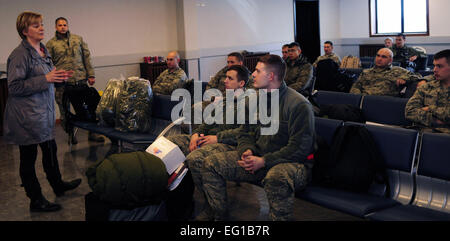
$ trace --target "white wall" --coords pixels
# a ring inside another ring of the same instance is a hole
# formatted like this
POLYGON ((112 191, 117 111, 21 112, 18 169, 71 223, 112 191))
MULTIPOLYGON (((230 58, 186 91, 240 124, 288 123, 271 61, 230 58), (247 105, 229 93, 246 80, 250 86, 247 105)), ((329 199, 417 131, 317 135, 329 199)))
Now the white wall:
POLYGON ((5 70, 7 58, 11 52, 21 42, 15 27, 16 17, 25 10, 38 12, 44 15, 45 43, 54 36, 54 20, 61 16, 68 18, 71 32, 82 36, 90 48, 97 77, 96 88, 105 89, 107 80, 123 76, 140 75, 139 66, 143 56, 155 55, 164 56, 171 50, 178 50, 183 58, 188 59, 189 77, 198 80, 206 81, 226 64, 226 56, 229 52, 246 50, 251 52, 265 51, 281 55, 281 46, 294 40, 293 0, 125 0, 9 0, 0 0, 0 31, 2 38, 0 46, 0 70, 5 70))
MULTIPOLYGON (((340 40, 341 36, 340 11, 340 0, 320 0, 319 2, 320 30, 321 47, 325 41, 331 41, 335 43, 340 40)), ((324 54, 323 46, 321 49, 321 53, 324 54)))
POLYGON ((18 1, 0 0, 0 25, 2 40, 0 47, 0 63, 6 63, 7 56, 18 44, 20 40, 15 28, 15 24, 18 14, 25 10, 35 11, 44 15, 45 42, 54 36, 54 20, 60 16, 68 17, 71 32, 81 35, 88 44, 93 56, 110 56, 134 54, 138 53, 165 52, 178 48, 176 27, 175 0, 94 0, 79 0, 75 1, 67 0, 24 0, 18 1))
POLYGON ((200 66, 200 70, 198 79, 206 81, 226 64, 226 56, 229 52, 246 50, 252 52, 261 51, 276 52, 281 55, 281 46, 285 43, 292 42, 294 38, 293 5, 292 0, 214 0, 178 0, 183 4, 184 14, 184 19, 185 45, 183 50, 186 58, 191 59, 197 59, 200 66))

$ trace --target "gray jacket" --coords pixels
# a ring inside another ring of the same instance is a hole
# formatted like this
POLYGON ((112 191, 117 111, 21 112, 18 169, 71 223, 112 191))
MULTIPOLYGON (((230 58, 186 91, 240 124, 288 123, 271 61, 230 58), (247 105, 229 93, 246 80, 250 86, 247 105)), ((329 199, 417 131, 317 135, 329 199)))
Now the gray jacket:
POLYGON ((7 143, 11 144, 24 145, 37 144, 54 139, 55 112, 54 103, 54 87, 53 83, 48 83, 45 76, 53 68, 53 64, 45 46, 41 42, 41 47, 44 51, 46 56, 43 59, 34 48, 24 39, 20 44, 10 55, 7 61, 8 83, 8 88, 9 94, 4 116, 4 138, 7 143))

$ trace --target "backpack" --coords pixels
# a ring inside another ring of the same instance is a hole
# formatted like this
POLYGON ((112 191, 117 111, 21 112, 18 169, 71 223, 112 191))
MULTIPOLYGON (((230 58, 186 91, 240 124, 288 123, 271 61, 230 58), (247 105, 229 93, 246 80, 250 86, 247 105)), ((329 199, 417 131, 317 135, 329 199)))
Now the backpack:
POLYGON ((368 192, 371 185, 375 182, 384 184, 386 189, 385 195, 389 193, 389 187, 383 159, 378 148, 366 127, 358 125, 353 125, 349 126, 341 126, 334 132, 331 147, 320 136, 317 141, 318 149, 314 155, 315 163, 313 169, 313 183, 321 186, 340 189, 355 192, 368 192))
POLYGON ((318 115, 318 116, 327 118, 332 119, 355 122, 364 123, 366 122, 363 114, 361 109, 352 105, 348 104, 333 104, 329 105, 320 105, 320 111, 318 115))
POLYGON ((336 83, 335 81, 335 77, 338 73, 339 68, 338 64, 331 59, 324 59, 326 60, 322 60, 317 63, 316 72, 316 82, 315 87, 317 90, 336 91, 337 91, 336 83))
POLYGON ((361 68, 361 62, 359 58, 355 56, 351 56, 345 56, 342 61, 341 64, 340 68, 343 69, 348 68, 352 69, 356 69, 361 68))

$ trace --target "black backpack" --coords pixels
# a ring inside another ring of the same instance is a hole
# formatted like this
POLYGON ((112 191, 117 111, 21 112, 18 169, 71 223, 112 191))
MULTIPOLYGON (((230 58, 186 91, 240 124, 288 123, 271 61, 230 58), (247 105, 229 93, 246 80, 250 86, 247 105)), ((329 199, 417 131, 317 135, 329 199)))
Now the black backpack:
POLYGON ((338 90, 336 86, 335 77, 338 73, 339 67, 337 63, 330 59, 326 59, 318 62, 316 69, 316 80, 315 87, 317 90, 336 91, 338 90))
POLYGON ((368 192, 369 188, 375 183, 383 184, 386 191, 384 194, 389 194, 389 187, 383 159, 378 148, 369 132, 364 126, 356 125, 340 126, 335 132, 333 136, 331 147, 329 147, 325 140, 319 136, 317 139, 318 149, 314 156, 315 162, 313 170, 313 183, 320 186, 341 189, 356 192, 368 192))
POLYGON ((364 116, 362 112, 359 108, 349 104, 332 104, 330 105, 320 105, 319 107, 320 113, 319 111, 318 116, 327 118, 332 119, 355 122, 364 123, 366 122, 364 116))

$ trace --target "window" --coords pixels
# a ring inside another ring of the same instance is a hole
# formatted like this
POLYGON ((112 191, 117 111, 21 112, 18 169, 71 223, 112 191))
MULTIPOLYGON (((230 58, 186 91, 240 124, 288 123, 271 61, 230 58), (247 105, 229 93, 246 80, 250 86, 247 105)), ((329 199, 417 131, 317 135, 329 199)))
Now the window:
POLYGON ((370 36, 374 36, 395 35, 399 33, 403 33, 406 35, 429 35, 428 16, 428 0, 369 0, 370 18, 370 36))

